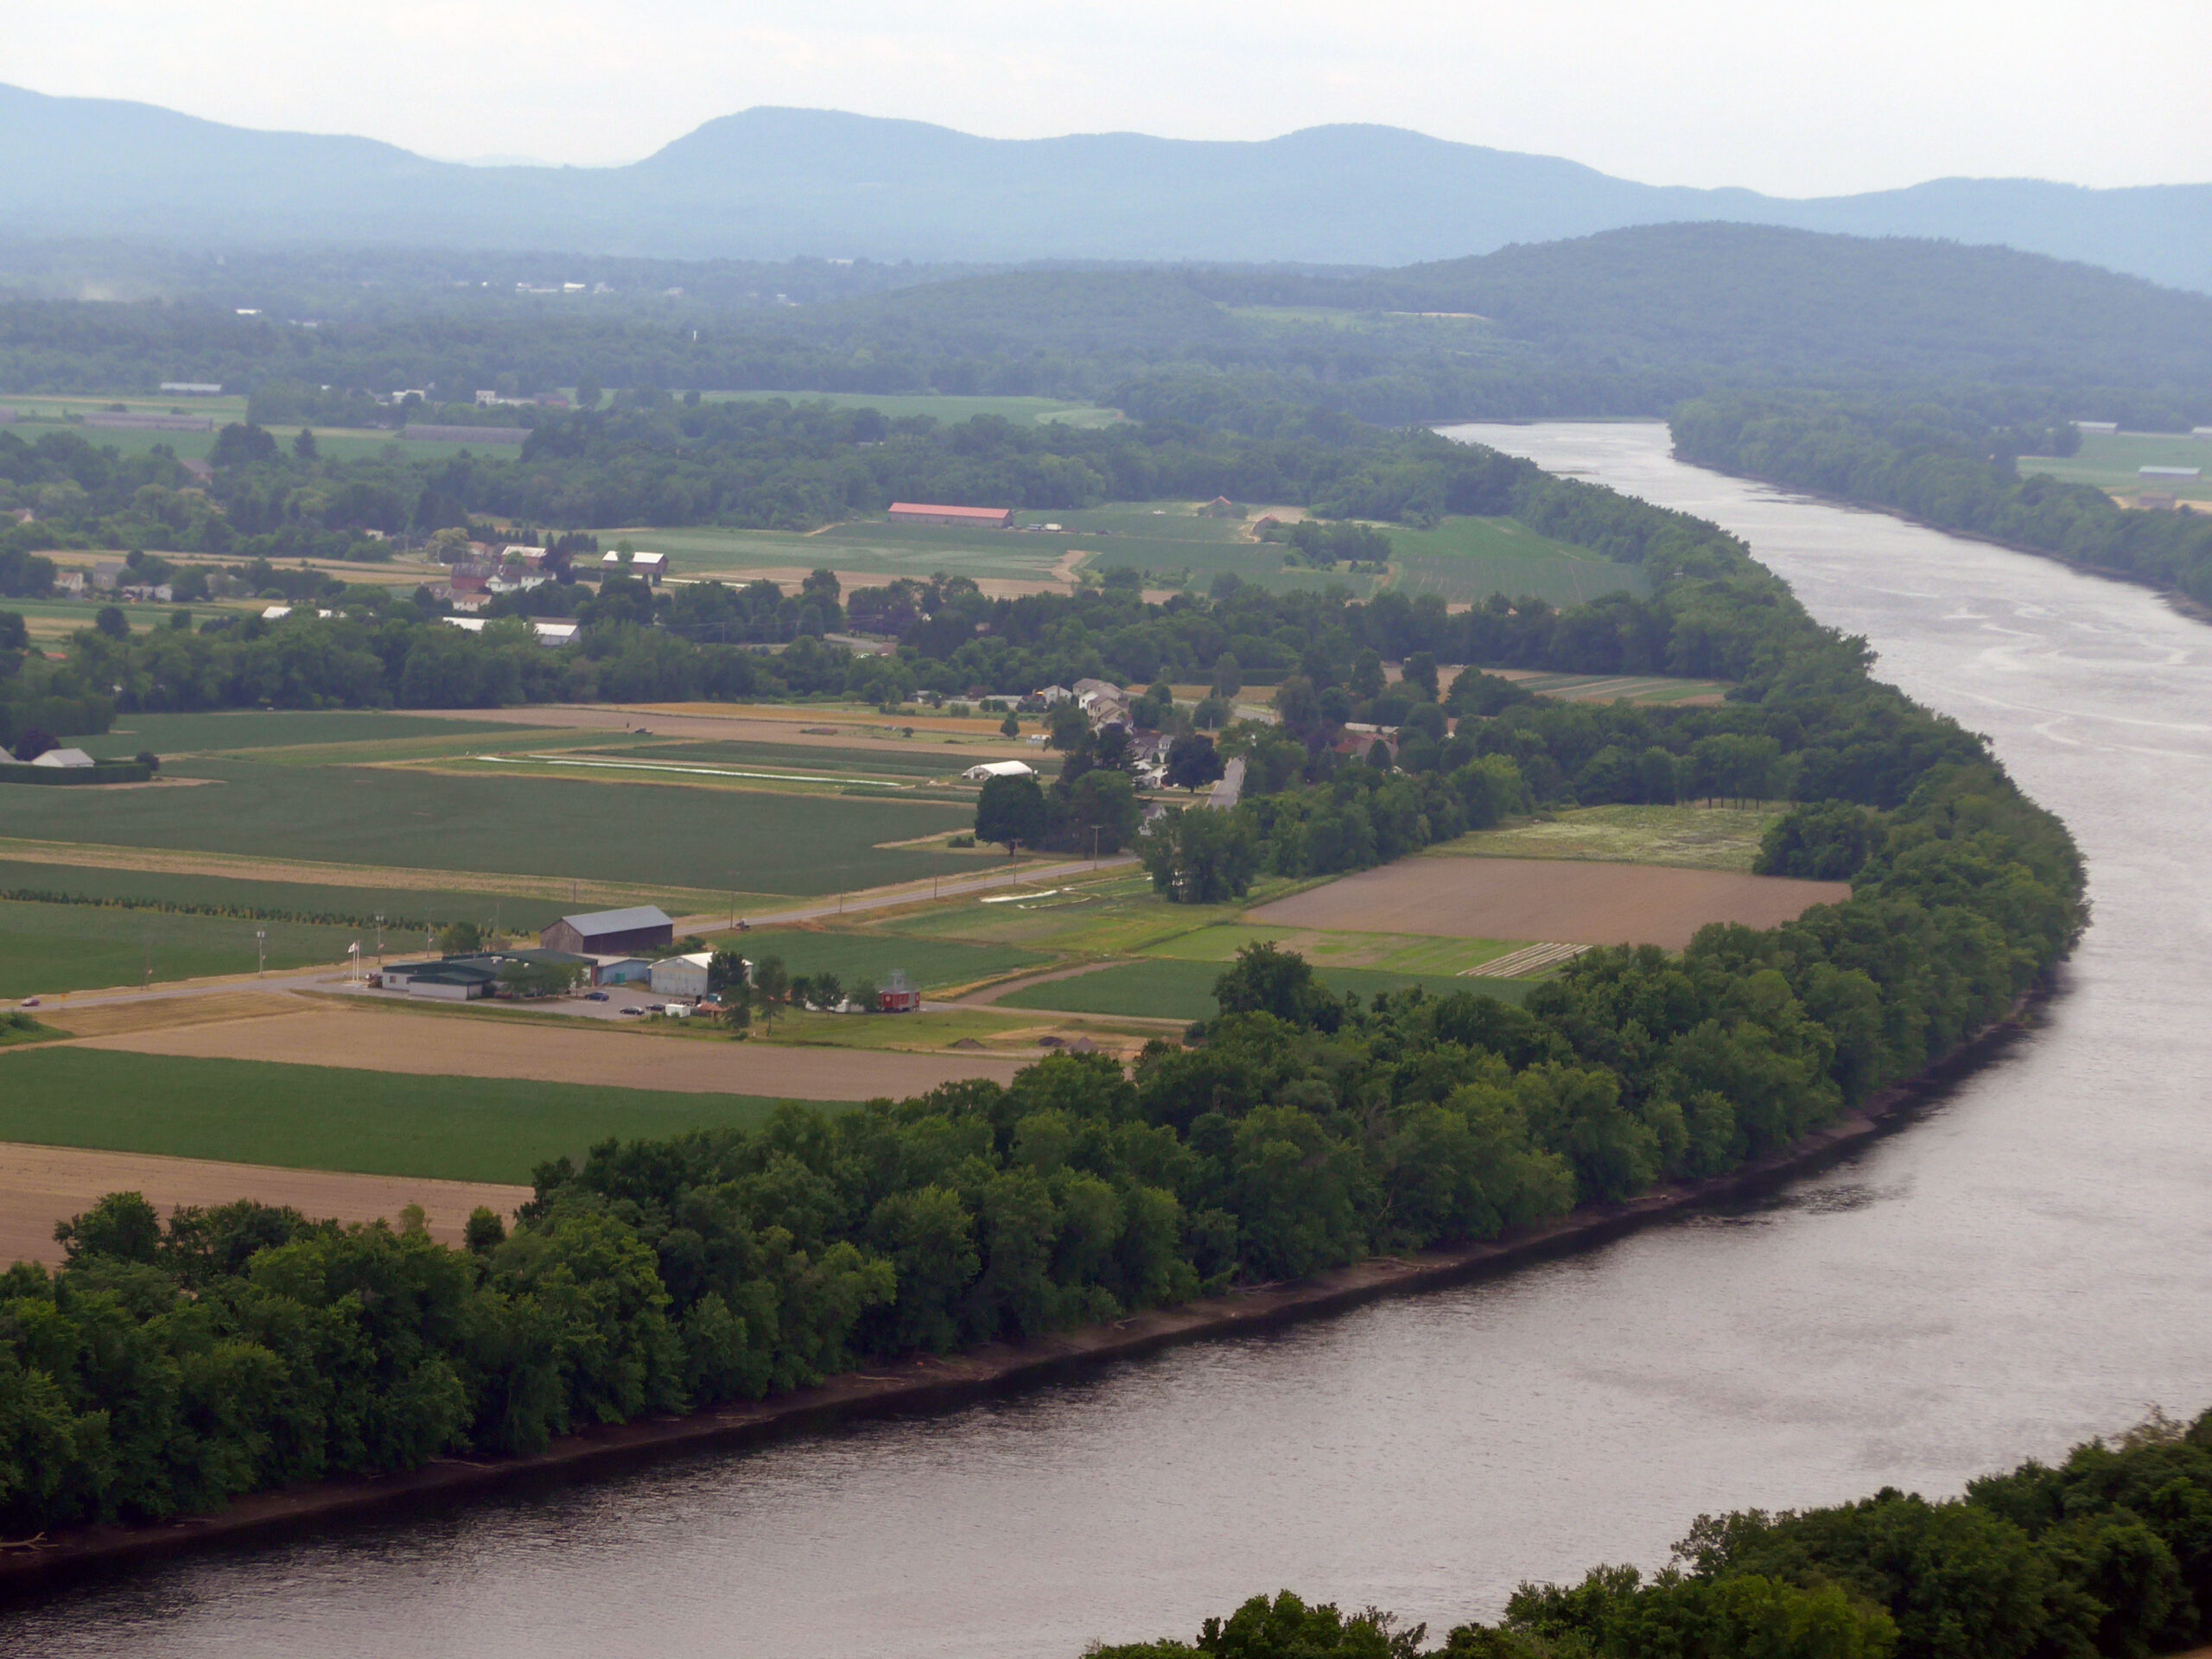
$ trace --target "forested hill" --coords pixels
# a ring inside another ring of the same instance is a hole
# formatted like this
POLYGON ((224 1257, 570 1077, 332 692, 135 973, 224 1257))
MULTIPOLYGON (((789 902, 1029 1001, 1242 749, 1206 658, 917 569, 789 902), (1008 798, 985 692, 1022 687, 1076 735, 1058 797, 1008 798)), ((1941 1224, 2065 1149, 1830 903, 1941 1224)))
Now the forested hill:
POLYGON ((1238 304, 1313 305, 1388 312, 1477 314, 1513 338, 1581 355, 1745 369, 1778 381, 1926 376, 2063 383, 2183 383, 2212 378, 2212 298, 2050 257, 1929 239, 1834 236, 1773 227, 1709 223, 1650 226, 1342 278, 1228 270, 1196 278, 1209 291, 1238 304))
MULTIPOLYGON (((1324 411, 1387 425, 1478 418, 1662 414, 1683 400, 1718 392, 1789 389, 1948 399, 1961 385, 1993 391, 2005 420, 2117 419, 2147 427, 2212 422, 2212 298, 2007 250, 1713 224, 1646 227, 1391 272, 1328 276, 1259 267, 1040 269, 943 276, 887 267, 632 264, 609 293, 518 295, 512 280, 467 284, 450 256, 425 256, 410 287, 388 256, 358 271, 338 255, 258 259, 250 280, 207 275, 175 302, 117 305, 26 299, 0 305, 0 391, 150 391, 160 379, 209 380, 250 391, 289 385, 315 396, 257 404, 261 418, 351 425, 370 416, 322 407, 320 392, 429 386, 466 402, 477 386, 526 393, 592 381, 627 389, 1036 395, 1097 399, 1142 416, 1277 433, 1324 411), (305 308, 347 285, 388 297, 334 312, 305 308)), ((486 255, 486 272, 512 271, 512 259, 486 255)))
POLYGON ((201 243, 350 242, 420 246, 469 245, 772 258, 803 254, 899 259, 1284 260, 1380 264, 1447 257, 1640 224, 1722 219, 1868 234, 1951 237, 2095 261, 2168 283, 2212 289, 2212 184, 2093 190, 2030 180, 1943 180, 1899 191, 1804 200, 1633 182, 1566 160, 1456 143, 1388 126, 1334 124, 1257 142, 1198 142, 1124 133, 992 140, 927 124, 821 111, 756 109, 716 119, 634 164, 614 168, 471 167, 440 162, 369 139, 245 130, 136 103, 57 98, 0 86, 0 141, 16 164, 0 178, 0 223, 36 235, 160 236, 201 243))

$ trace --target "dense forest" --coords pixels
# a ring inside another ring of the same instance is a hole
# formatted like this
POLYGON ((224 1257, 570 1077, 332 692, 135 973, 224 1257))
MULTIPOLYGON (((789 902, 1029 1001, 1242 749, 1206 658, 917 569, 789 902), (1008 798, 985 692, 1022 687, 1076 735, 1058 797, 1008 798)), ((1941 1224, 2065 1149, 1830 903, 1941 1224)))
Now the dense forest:
MULTIPOLYGON (((0 1282, 0 1525, 16 1534, 97 1516, 160 1517, 260 1487, 535 1447, 570 1427, 771 1394, 858 1363, 1105 1319, 1241 1281, 1294 1278, 1373 1253, 1470 1241, 1668 1181, 1717 1174, 1782 1147, 1942 1057, 2008 1009, 2070 945, 2084 920, 2081 862, 2063 827, 2019 795, 1977 739, 1871 679, 1864 645, 1825 631, 1718 529, 1491 454, 1409 440, 1376 464, 1441 469, 1443 489, 1480 490, 1656 572, 1659 596, 1560 613, 1502 605, 1453 618, 1438 606, 1223 590, 1151 607, 1131 587, 1006 606, 940 590, 1005 635, 937 626, 925 594, 891 673, 963 672, 979 644, 1009 682, 1084 663, 1175 662, 1232 691, 1238 652, 1284 663, 1281 726, 1223 733, 1251 756, 1250 803, 1170 819, 1147 862, 1171 899, 1234 889, 1258 867, 1324 872, 1382 861, 1534 797, 1661 799, 1690 790, 1788 796, 1799 802, 1762 854, 1769 869, 1850 880, 1852 898, 1771 931, 1709 927, 1678 957, 1651 949, 1592 951, 1516 1007, 1481 995, 1335 996, 1297 956, 1255 946, 1221 977, 1218 1017, 1124 1070, 1100 1056, 1048 1059, 1004 1086, 977 1081, 836 1116, 791 1107, 764 1129, 594 1148, 582 1166, 549 1165, 512 1232, 486 1212, 457 1251, 406 1229, 344 1228, 248 1204, 160 1219, 141 1198, 118 1194, 63 1228, 64 1268, 16 1267, 0 1282), (1722 709, 1671 711, 1543 705, 1478 672, 1441 687, 1435 655, 1685 665, 1741 682, 1722 709), (1400 714, 1404 771, 1338 756, 1331 737, 1357 711, 1400 714), (1405 683, 1382 682, 1382 651, 1407 658, 1405 683)), ((593 620, 573 654, 395 614, 290 620, 260 632, 87 630, 64 664, 16 663, 15 674, 130 699, 239 694, 226 677, 251 665, 281 701, 407 700, 447 663, 566 686, 623 657, 849 681, 852 663, 810 634, 773 658, 624 620, 593 620)), ((614 578, 591 602, 658 606, 644 584, 614 578)), ((1113 757, 1070 747, 1096 772, 1113 757)))
POLYGON ((241 274, 166 260, 148 277, 130 250, 73 249, 66 270, 116 261, 134 281, 177 297, 124 304, 37 297, 57 285, 46 253, 0 308, 0 391, 147 391, 162 379, 212 381, 263 394, 268 419, 293 419, 303 394, 423 388, 465 404, 480 387, 525 395, 574 386, 1034 395, 1095 398, 1130 411, 1261 429, 1288 410, 1326 410, 1385 424, 1487 417, 1659 413, 1705 391, 1815 387, 1855 393, 1996 388, 2036 415, 2068 415, 2161 428, 2211 419, 2212 301, 2095 269, 1999 249, 1716 224, 1649 226, 1394 271, 1348 272, 1249 266, 974 270, 868 265, 567 262, 603 292, 527 293, 562 262, 508 255, 422 255, 418 271, 391 255, 241 256, 241 274))
POLYGON ((1289 1592, 1255 1598, 1226 1618, 1208 1618, 1196 1639, 1094 1647, 1092 1659, 1414 1659, 1430 1653, 1461 1659, 1648 1659, 1655 1654, 1710 1659, 2137 1659, 2190 1646, 2212 1628, 2212 1410, 2185 1426, 2158 1414, 2131 1433, 2078 1446, 2056 1466, 2034 1461, 1970 1483, 1963 1497, 1936 1501, 1889 1489, 1853 1503, 1800 1512, 1743 1512, 1698 1518, 1669 1567, 1648 1578, 1629 1565, 1592 1568, 1578 1585, 1522 1585, 1496 1625, 1457 1626, 1431 1648, 1426 1630, 1372 1609, 1347 1617, 1333 1605, 1310 1606, 1289 1592))
POLYGON ((2212 601, 2212 519, 2198 513, 2124 510, 2103 490, 2037 474, 2034 454, 2062 452, 2069 434, 1998 423, 1974 406, 1918 401, 1866 405, 1799 399, 1775 401, 1729 397, 1699 400, 1675 410, 1670 423, 1676 453, 1684 460, 1904 513, 1942 529, 1971 534, 2212 601))

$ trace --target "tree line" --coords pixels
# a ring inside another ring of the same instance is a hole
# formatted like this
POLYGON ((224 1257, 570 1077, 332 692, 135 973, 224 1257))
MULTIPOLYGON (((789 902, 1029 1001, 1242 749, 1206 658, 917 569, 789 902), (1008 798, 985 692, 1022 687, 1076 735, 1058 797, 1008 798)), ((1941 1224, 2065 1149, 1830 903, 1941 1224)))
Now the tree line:
POLYGON ((1658 1653, 1713 1659, 2143 1659, 2201 1643, 2212 1617, 2212 1410, 2183 1425, 2157 1413, 2132 1433, 2078 1445, 2056 1465, 2036 1460, 1969 1482, 1962 1497, 1934 1501, 1890 1488, 1851 1503, 1776 1514, 1756 1510, 1698 1517, 1667 1567, 1648 1577, 1631 1565, 1593 1567, 1578 1584, 1522 1584, 1496 1624, 1458 1625, 1432 1648, 1426 1630, 1374 1608, 1348 1616, 1332 1605, 1310 1605, 1290 1592, 1254 1597, 1227 1618, 1208 1618, 1195 1639, 1094 1646, 1093 1659, 1645 1659, 1658 1653))
MULTIPOLYGON (((2127 510, 2094 486, 2062 482, 2035 467, 2036 448, 2017 425, 1995 425, 1971 406, 1755 400, 1732 397, 1699 400, 1675 410, 1669 422, 1676 452, 1685 460, 1908 514, 1928 524, 2045 554, 2078 566, 2112 571, 2212 601, 2212 518, 2200 513, 2127 510)), ((2071 428, 2043 440, 2044 453, 2070 453, 2071 428)))

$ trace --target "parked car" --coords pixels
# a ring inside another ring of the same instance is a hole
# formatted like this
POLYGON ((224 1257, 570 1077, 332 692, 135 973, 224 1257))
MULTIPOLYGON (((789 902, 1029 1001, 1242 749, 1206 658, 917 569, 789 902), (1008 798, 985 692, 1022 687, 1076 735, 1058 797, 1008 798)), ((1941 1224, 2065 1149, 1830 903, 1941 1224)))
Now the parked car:
POLYGON ((583 1000, 603 1002, 610 1000, 607 994, 602 991, 592 990, 584 994, 583 1000))
POLYGON ((623 1007, 617 1011, 623 1016, 641 1016, 646 1012, 645 1008, 634 1005, 623 1007))
POLYGON ((41 1006, 42 999, 39 996, 34 995, 22 1001, 21 1007, 24 1008, 30 1008, 41 1006))

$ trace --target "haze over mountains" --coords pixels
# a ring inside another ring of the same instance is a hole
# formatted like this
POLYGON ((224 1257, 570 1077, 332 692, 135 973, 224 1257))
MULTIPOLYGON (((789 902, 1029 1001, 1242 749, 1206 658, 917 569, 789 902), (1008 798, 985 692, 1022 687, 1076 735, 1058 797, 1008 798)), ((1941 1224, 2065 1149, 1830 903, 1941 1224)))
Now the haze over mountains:
POLYGON ((0 86, 0 140, 16 163, 0 181, 0 222, 20 235, 175 238, 207 245, 327 242, 779 259, 798 255, 917 261, 1180 260, 1382 266, 1455 257, 1637 225, 1715 220, 2001 245, 2094 264, 2175 286, 2212 291, 2212 183, 2097 190, 2031 180, 1946 180, 1863 195, 1791 200, 1742 190, 1644 186, 1567 161, 1456 143, 1385 126, 1320 126, 1261 143, 1199 142, 1117 133, 1033 140, 983 139, 937 126, 828 111, 759 108, 709 122, 639 162, 613 168, 482 167, 434 161, 375 140, 237 129, 139 103, 60 98, 0 86))

